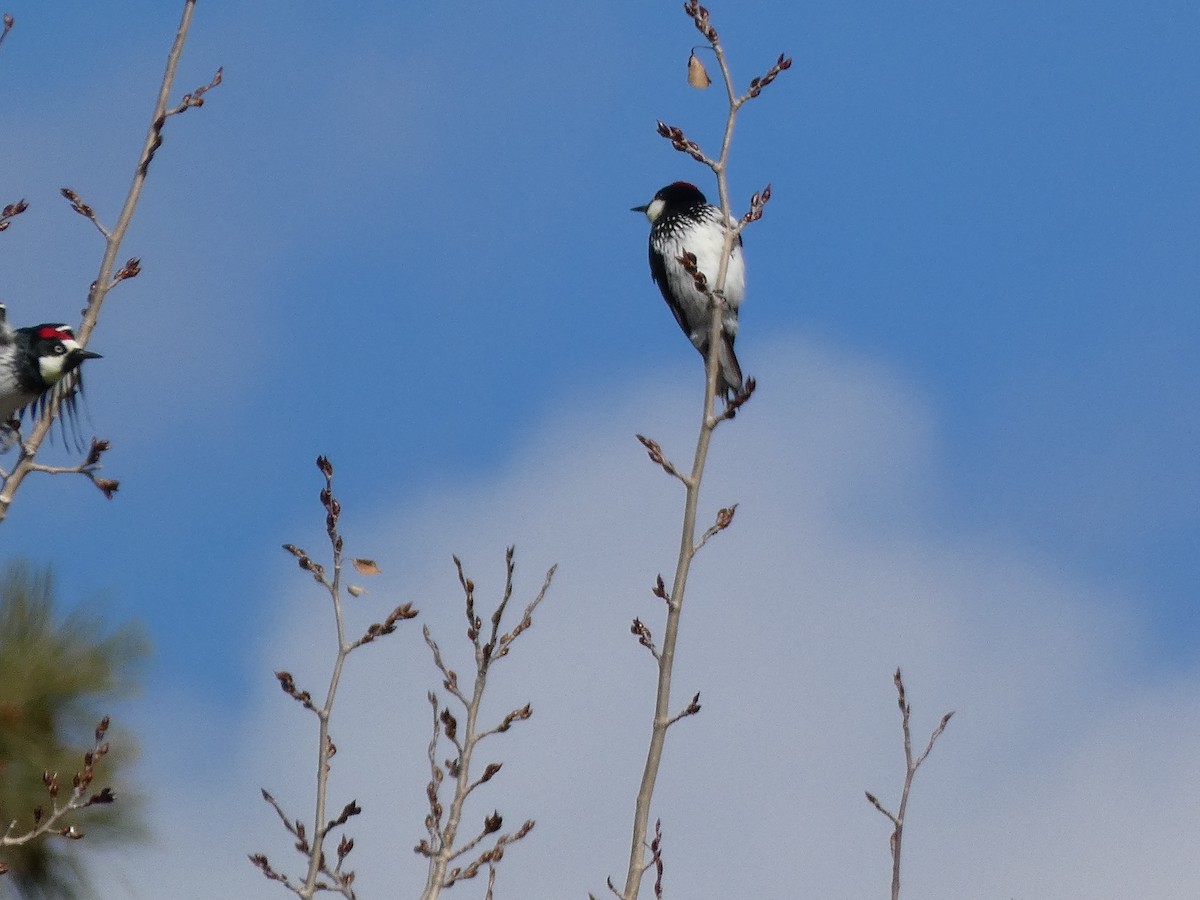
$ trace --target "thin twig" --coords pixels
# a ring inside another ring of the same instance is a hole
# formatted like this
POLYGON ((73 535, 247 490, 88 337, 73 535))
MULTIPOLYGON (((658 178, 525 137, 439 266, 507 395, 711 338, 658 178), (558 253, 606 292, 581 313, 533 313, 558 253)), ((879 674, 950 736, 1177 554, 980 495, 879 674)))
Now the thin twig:
MULTIPOLYGON (((331 758, 336 751, 330 736, 330 718, 346 659, 352 648, 346 638, 341 595, 342 556, 343 544, 336 527, 341 508, 332 492, 332 467, 322 456, 317 465, 325 475, 326 487, 322 494, 322 500, 327 512, 327 531, 331 542, 333 575, 328 585, 334 613, 337 650, 324 704, 315 710, 319 723, 313 842, 313 850, 309 855, 309 866, 300 896, 307 900, 317 892, 317 880, 324 862, 322 847, 324 836, 324 826, 331 758)), ((354 892, 347 884, 343 893, 347 898, 354 898, 354 892)))
MULTIPOLYGON (((299 897, 309 900, 319 891, 335 891, 353 900, 355 873, 342 868, 355 843, 344 834, 338 843, 335 863, 331 869, 325 850, 326 838, 362 811, 355 800, 347 803, 336 818, 327 820, 327 799, 331 762, 337 750, 330 733, 330 722, 345 663, 350 654, 365 644, 395 632, 398 622, 416 617, 417 613, 408 603, 398 607, 382 622, 371 624, 362 637, 352 640, 347 636, 342 601, 342 574, 345 561, 343 540, 338 529, 341 505, 333 492, 333 465, 325 456, 317 458, 317 466, 324 478, 324 486, 320 492, 332 558, 330 570, 312 560, 305 551, 289 543, 283 546, 329 595, 334 615, 337 649, 324 702, 318 707, 309 691, 300 690, 290 672, 275 672, 282 690, 318 718, 316 788, 310 841, 308 827, 298 819, 291 820, 271 794, 264 789, 261 795, 273 808, 288 831, 296 838, 295 847, 307 860, 304 882, 295 882, 274 869, 264 854, 252 854, 249 859, 269 879, 279 882, 299 897)), ((371 561, 356 559, 352 561, 361 574, 378 574, 378 569, 371 561)))
POLYGON ((466 574, 459 558, 453 559, 464 596, 464 607, 468 624, 467 635, 474 649, 475 678, 469 699, 459 686, 457 673, 449 668, 428 627, 424 635, 446 689, 462 708, 465 719, 460 731, 459 719, 430 692, 429 699, 433 709, 433 734, 427 750, 431 776, 426 788, 429 812, 425 820, 428 839, 422 839, 414 850, 429 859, 426 885, 421 895, 422 900, 435 900, 443 889, 476 876, 485 865, 488 869, 487 897, 493 894, 497 863, 503 856, 506 846, 525 837, 535 825, 530 819, 514 832, 497 836, 493 845, 464 866, 449 867, 452 862, 475 853, 477 846, 502 829, 503 820, 498 811, 484 817, 482 828, 474 837, 459 843, 459 833, 467 797, 501 771, 502 763, 489 763, 476 778, 471 769, 476 747, 489 736, 508 731, 513 724, 531 718, 532 710, 529 704, 511 711, 497 725, 483 730, 477 722, 492 664, 507 655, 518 637, 533 626, 533 614, 546 595, 557 567, 550 567, 535 598, 527 605, 519 622, 511 631, 502 632, 503 617, 514 590, 514 549, 509 547, 506 556, 506 577, 503 595, 490 617, 491 627, 485 639, 482 620, 475 611, 475 584, 466 574), (442 737, 455 749, 455 757, 439 764, 436 750, 442 737), (440 799, 440 789, 448 775, 455 788, 447 809, 440 799))
MULTIPOLYGON (((111 720, 106 716, 99 723, 94 733, 95 740, 92 749, 83 755, 83 766, 72 778, 73 787, 65 802, 60 803, 58 773, 45 772, 43 782, 51 799, 51 809, 48 816, 40 806, 34 813, 35 826, 24 832, 16 833, 17 821, 13 820, 0 838, 0 848, 25 844, 43 835, 52 833, 71 839, 80 839, 85 835, 74 824, 62 825, 63 818, 72 812, 96 805, 113 803, 116 798, 110 788, 106 787, 95 793, 91 792, 91 785, 95 776, 95 766, 109 751, 109 745, 104 739, 111 720)), ((0 875, 5 871, 4 864, 0 863, 0 875)))
POLYGON ((898 667, 893 678, 898 696, 898 703, 901 713, 906 769, 898 810, 895 814, 885 808, 875 795, 866 791, 866 799, 893 824, 893 831, 889 841, 892 860, 892 877, 891 900, 898 900, 900 891, 901 853, 906 809, 916 772, 929 755, 937 739, 943 734, 954 712, 945 713, 931 734, 924 751, 917 758, 913 758, 910 724, 911 708, 907 701, 900 669, 898 667))

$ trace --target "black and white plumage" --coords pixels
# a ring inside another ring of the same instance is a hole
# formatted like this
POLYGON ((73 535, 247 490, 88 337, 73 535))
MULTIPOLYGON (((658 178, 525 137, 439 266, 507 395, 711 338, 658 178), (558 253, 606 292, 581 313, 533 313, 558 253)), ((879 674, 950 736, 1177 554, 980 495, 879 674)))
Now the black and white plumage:
POLYGON ((85 359, 98 358, 100 354, 85 350, 77 341, 70 326, 59 323, 48 323, 15 329, 8 324, 4 308, 0 305, 0 449, 8 449, 15 437, 15 431, 8 423, 26 413, 35 419, 56 396, 59 400, 60 408, 66 417, 73 417, 75 399, 82 391, 82 375, 79 367, 85 359))
MULTIPOLYGON (((695 255, 697 269, 704 275, 710 288, 716 287, 727 226, 720 209, 708 203, 703 193, 691 183, 676 182, 659 190, 649 204, 632 209, 645 214, 650 223, 649 256, 651 274, 679 325, 703 357, 707 360, 711 320, 708 297, 696 287, 695 280, 678 260, 686 252, 695 255)), ((726 304, 722 320, 722 342, 718 350, 719 371, 718 392, 728 400, 742 391, 743 377, 734 349, 738 326, 738 310, 745 293, 745 270, 740 233, 734 242, 727 266, 724 293, 726 304)))

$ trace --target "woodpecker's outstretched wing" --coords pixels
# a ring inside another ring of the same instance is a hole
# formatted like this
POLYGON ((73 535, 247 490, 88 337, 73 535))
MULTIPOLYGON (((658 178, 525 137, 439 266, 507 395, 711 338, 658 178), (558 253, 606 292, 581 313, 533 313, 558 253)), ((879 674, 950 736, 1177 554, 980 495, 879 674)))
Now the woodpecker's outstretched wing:
POLYGON ((58 398, 59 412, 56 429, 52 430, 52 436, 56 431, 62 439, 65 446, 73 447, 79 453, 85 449, 78 406, 83 394, 83 382, 81 370, 77 367, 25 407, 18 414, 22 420, 27 418, 31 425, 47 414, 54 399, 58 398))

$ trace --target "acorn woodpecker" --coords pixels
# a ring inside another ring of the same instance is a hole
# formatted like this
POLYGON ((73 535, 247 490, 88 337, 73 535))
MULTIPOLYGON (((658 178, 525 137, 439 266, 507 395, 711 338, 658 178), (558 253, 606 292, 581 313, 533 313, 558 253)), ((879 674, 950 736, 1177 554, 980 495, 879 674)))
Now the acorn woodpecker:
POLYGON ((0 428, 0 450, 9 449, 15 440, 16 432, 10 423, 17 416, 27 414, 36 418, 57 395, 60 406, 67 418, 73 416, 75 397, 82 392, 81 363, 86 359, 99 358, 100 354, 86 350, 79 344, 68 324, 46 323, 14 330, 7 322, 4 307, 0 306, 0 428))
MULTIPOLYGON (((678 260, 686 252, 695 256, 697 270, 704 275, 710 288, 715 289, 727 225, 719 208, 708 203, 703 193, 691 183, 676 182, 660 189, 648 204, 631 210, 644 213, 651 224, 649 239, 649 260, 652 277, 678 323, 692 343, 707 361, 711 319, 708 298, 696 285, 695 280, 678 260)), ((722 319, 722 342, 718 352, 719 369, 718 392, 728 401, 743 389, 743 376, 733 348, 738 326, 738 308, 744 296, 745 274, 740 233, 734 242, 727 267, 724 294, 726 305, 722 319)))

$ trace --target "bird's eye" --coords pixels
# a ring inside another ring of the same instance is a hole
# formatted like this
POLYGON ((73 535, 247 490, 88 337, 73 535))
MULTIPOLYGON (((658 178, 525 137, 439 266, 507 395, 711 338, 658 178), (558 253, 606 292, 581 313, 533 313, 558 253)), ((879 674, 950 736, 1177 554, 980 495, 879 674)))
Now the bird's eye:
POLYGON ((53 347, 52 352, 56 355, 64 355, 67 351, 66 347, 61 343, 56 343, 53 347))

